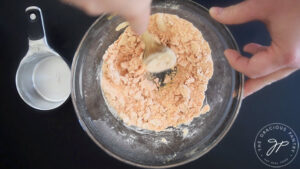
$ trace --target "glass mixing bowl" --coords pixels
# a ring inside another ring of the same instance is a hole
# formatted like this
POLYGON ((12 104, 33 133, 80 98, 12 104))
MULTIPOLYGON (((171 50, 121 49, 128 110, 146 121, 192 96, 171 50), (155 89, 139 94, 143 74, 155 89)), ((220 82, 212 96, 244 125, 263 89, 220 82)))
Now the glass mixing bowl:
POLYGON ((224 136, 228 131, 236 118, 242 101, 243 85, 244 78, 241 74, 233 70, 228 63, 223 53, 226 48, 238 49, 237 44, 228 29, 223 25, 213 20, 208 14, 208 10, 196 3, 188 0, 166 0, 160 1, 154 0, 152 4, 152 13, 163 12, 177 15, 193 23, 201 32, 210 45, 212 52, 212 57, 214 65, 214 73, 212 78, 209 82, 207 92, 206 90, 207 101, 211 108, 209 112, 196 118, 188 125, 181 125, 180 127, 160 132, 146 131, 148 132, 141 132, 133 128, 125 126, 123 122, 112 114, 109 110, 102 95, 100 83, 100 73, 102 57, 108 46, 114 42, 122 32, 116 32, 115 28, 125 20, 117 16, 110 18, 105 15, 99 17, 89 29, 83 38, 75 54, 72 67, 72 100, 80 123, 82 127, 93 141, 101 148, 110 155, 126 163, 141 167, 158 168, 172 167, 184 164, 200 157, 213 148, 224 136))

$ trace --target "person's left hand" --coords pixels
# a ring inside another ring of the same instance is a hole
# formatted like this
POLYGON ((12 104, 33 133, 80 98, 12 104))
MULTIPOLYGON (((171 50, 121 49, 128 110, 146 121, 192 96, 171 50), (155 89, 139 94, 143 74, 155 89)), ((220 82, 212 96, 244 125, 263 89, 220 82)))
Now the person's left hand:
POLYGON ((272 39, 272 42, 270 46, 265 46, 254 43, 250 43, 244 46, 244 51, 253 54, 251 58, 243 57, 238 51, 231 49, 227 49, 224 54, 233 68, 249 77, 244 87, 244 98, 272 83, 286 77, 300 68, 300 24, 299 20, 300 16, 300 1, 296 0, 246 0, 238 4, 223 8, 217 7, 210 8, 210 15, 216 20, 225 24, 240 24, 254 20, 262 21, 267 27, 272 39))

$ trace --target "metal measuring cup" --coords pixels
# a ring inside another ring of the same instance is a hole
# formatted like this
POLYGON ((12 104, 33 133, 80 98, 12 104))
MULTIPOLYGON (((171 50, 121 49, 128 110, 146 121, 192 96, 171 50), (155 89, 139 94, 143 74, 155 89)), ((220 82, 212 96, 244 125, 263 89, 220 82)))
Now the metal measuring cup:
POLYGON ((31 6, 25 9, 27 26, 27 30, 29 41, 29 48, 25 56, 20 63, 16 75, 16 86, 19 94, 24 101, 30 106, 36 109, 41 110, 48 110, 53 109, 59 106, 65 102, 70 95, 71 87, 71 76, 70 69, 62 57, 49 47, 47 41, 43 21, 42 12, 40 8, 35 6, 31 6))

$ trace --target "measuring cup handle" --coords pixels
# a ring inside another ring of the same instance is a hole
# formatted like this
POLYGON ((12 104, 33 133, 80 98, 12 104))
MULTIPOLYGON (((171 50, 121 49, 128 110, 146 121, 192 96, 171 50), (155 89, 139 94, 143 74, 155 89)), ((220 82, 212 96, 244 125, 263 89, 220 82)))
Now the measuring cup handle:
POLYGON ((26 8, 25 12, 26 16, 27 32, 28 36, 30 40, 37 40, 41 39, 45 37, 45 33, 43 19, 42 12, 40 8, 35 6, 31 6, 27 8, 26 8))

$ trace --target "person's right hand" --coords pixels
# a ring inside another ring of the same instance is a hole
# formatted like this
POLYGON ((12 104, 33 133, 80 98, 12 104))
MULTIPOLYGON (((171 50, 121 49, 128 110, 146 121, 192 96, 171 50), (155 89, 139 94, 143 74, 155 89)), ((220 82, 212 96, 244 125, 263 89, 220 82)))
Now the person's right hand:
POLYGON ((270 33, 272 40, 271 46, 264 46, 254 43, 250 43, 245 46, 243 50, 253 55, 250 59, 240 55, 236 50, 228 49, 225 51, 225 55, 233 68, 251 78, 245 83, 244 90, 244 98, 249 95, 274 82, 284 78, 300 68, 300 0, 247 0, 238 4, 224 8, 214 7, 210 9, 210 15, 219 22, 226 24, 239 24, 255 20, 259 20, 265 23, 270 33))
POLYGON ((124 17, 130 24, 133 29, 136 33, 141 34, 147 29, 148 21, 149 23, 150 10, 151 0, 62 0, 62 1, 80 8, 86 12, 91 15, 99 15, 103 13, 112 13, 120 15, 124 17))

